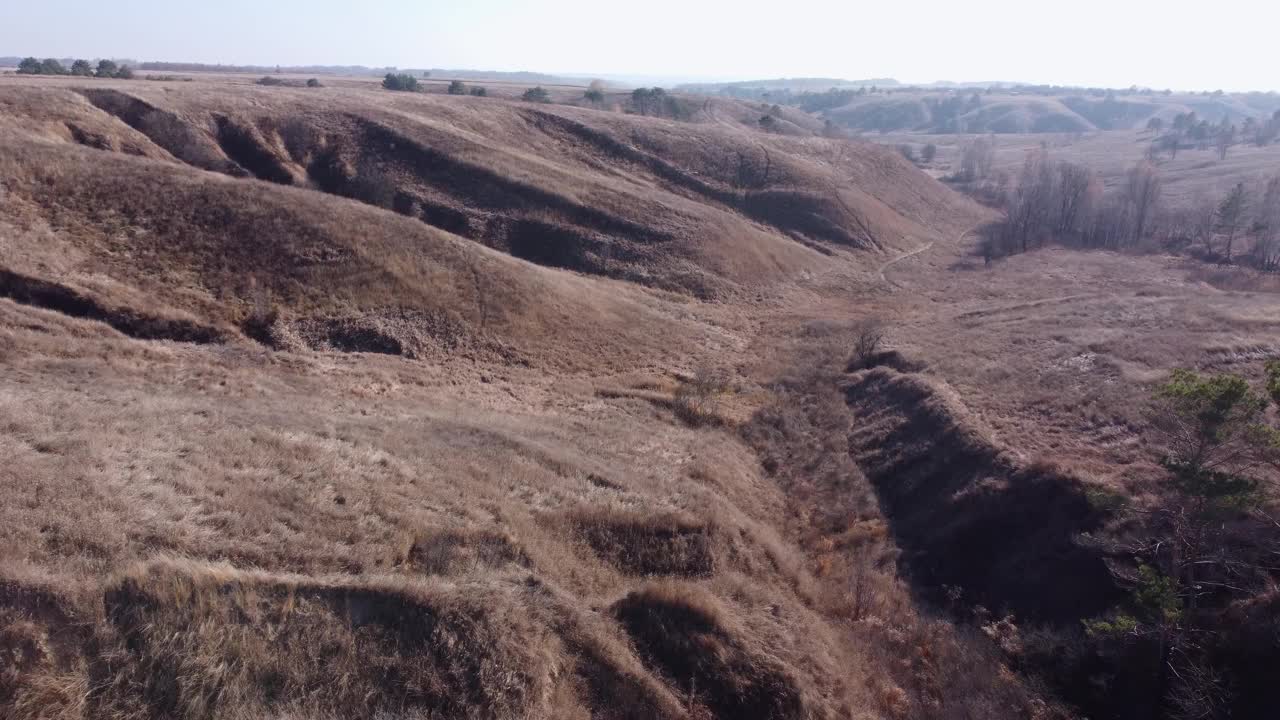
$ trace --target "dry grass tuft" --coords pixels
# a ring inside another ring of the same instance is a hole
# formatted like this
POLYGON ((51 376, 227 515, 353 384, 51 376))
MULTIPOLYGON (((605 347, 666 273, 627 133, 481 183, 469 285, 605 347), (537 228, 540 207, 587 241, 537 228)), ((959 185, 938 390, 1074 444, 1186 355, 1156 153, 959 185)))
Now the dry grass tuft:
POLYGON ((185 718, 293 715, 368 718, 394 713, 401 717, 548 718, 559 649, 556 639, 516 608, 510 591, 494 585, 481 592, 444 584, 419 585, 389 580, 312 579, 235 571, 228 567, 164 561, 136 569, 122 576, 104 595, 106 618, 121 640, 118 649, 95 658, 97 714, 185 718))
POLYGON ((590 509, 577 512, 571 518, 571 523, 586 542, 602 560, 626 575, 700 577, 711 576, 715 571, 714 530, 707 522, 679 515, 636 511, 627 512, 605 509, 590 509))

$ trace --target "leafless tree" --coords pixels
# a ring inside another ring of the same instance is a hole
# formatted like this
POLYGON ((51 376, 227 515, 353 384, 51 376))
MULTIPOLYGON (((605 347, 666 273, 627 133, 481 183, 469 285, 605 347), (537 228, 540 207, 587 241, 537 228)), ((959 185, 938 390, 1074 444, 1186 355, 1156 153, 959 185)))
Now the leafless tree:
POLYGON ((985 179, 990 173, 994 160, 994 139, 986 138, 976 138, 966 145, 962 151, 960 175, 961 179, 968 182, 985 179))
POLYGON ((878 353, 886 335, 887 327, 885 322, 879 317, 870 317, 860 321, 853 327, 853 354, 848 366, 851 371, 866 368, 873 356, 878 353))
POLYGON ((1267 271, 1274 271, 1280 268, 1280 175, 1269 180, 1262 195, 1257 211, 1256 227, 1258 231, 1254 254, 1260 268, 1267 271))
POLYGON ((1158 206, 1162 189, 1162 183, 1158 170, 1148 162, 1141 162, 1129 171, 1125 188, 1125 199, 1132 206, 1133 220, 1133 234, 1131 240, 1136 243, 1144 237, 1150 222, 1158 206))
POLYGON ((1102 185, 1095 173, 1084 166, 1063 162, 1058 165, 1057 195, 1055 204, 1056 214, 1055 231, 1061 237, 1078 234, 1088 225, 1090 215, 1093 211, 1102 193, 1102 185))
POLYGON ((1045 235, 1050 231, 1050 221, 1054 213, 1055 178, 1047 150, 1043 148, 1027 154, 1017 185, 1012 192, 1008 205, 1008 220, 1013 236, 1023 252, 1027 251, 1032 240, 1042 243, 1045 235))
POLYGON ((1219 128, 1215 136, 1215 146, 1218 152, 1220 160, 1225 160, 1231 146, 1235 144, 1237 135, 1237 129, 1235 125, 1225 125, 1219 128))

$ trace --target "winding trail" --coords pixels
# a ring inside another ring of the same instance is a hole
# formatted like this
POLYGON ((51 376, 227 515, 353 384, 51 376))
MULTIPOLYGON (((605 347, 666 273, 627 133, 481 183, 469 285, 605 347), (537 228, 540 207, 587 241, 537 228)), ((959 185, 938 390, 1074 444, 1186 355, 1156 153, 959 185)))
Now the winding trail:
MULTIPOLYGON (((883 264, 879 269, 879 273, 881 280, 895 287, 900 287, 895 283, 887 279, 886 272, 888 268, 897 263, 915 256, 930 249, 936 244, 933 240, 921 247, 901 255, 883 264)), ((963 234, 959 237, 963 238, 963 234)))

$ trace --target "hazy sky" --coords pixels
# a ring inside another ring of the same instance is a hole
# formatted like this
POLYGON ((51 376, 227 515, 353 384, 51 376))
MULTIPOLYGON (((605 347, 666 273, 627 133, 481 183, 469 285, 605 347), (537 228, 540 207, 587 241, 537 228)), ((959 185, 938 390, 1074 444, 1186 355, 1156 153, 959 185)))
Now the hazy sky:
POLYGON ((1063 84, 1168 87, 1176 89, 1280 90, 1280 67, 1275 50, 1280 32, 1280 1, 1268 0, 1208 4, 1186 0, 970 0, 874 2, 802 0, 638 0, 621 4, 607 0, 461 0, 453 3, 440 0, 57 0, 47 2, 11 1, 0 15, 0 55, 115 57, 236 64, 355 64, 727 79, 811 76, 848 78, 894 77, 907 82, 1009 80, 1063 84))

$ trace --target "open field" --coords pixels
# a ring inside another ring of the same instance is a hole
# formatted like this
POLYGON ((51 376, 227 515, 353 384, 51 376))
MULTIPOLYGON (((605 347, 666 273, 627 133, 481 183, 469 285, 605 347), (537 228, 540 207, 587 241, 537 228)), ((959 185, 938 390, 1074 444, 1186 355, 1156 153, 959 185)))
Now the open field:
MULTIPOLYGON (((1253 378, 1280 349, 1280 293, 1234 290, 1245 271, 1204 269, 1169 257, 1048 250, 983 265, 970 232, 995 216, 877 144, 760 132, 730 109, 693 123, 510 98, 390 93, 365 80, 324 80, 326 88, 260 87, 251 77, 195 76, 189 83, 0 77, 0 469, 0 716, 19 718, 393 717, 402 718, 1122 718, 1160 710, 1117 666, 1084 658, 1082 623, 1125 599, 1108 556, 1080 536, 1126 531, 1092 500, 1098 492, 1153 502, 1160 450, 1143 415, 1151 388, 1176 367, 1237 370, 1253 378), (885 353, 848 365, 861 320, 885 322, 885 353)), ((1221 662, 1236 680, 1235 717, 1264 717, 1268 697, 1256 668, 1274 667, 1280 647, 1265 641, 1221 662)), ((1106 157, 1135 134, 1106 133, 1068 147, 1106 157)), ((1273 591, 1239 603, 1263 638, 1273 591)), ((1219 182, 1187 152, 1182 191, 1219 182)), ((1241 148, 1232 175, 1271 161, 1241 148)), ((1023 151, 1000 138, 1000 166, 1023 151)))

